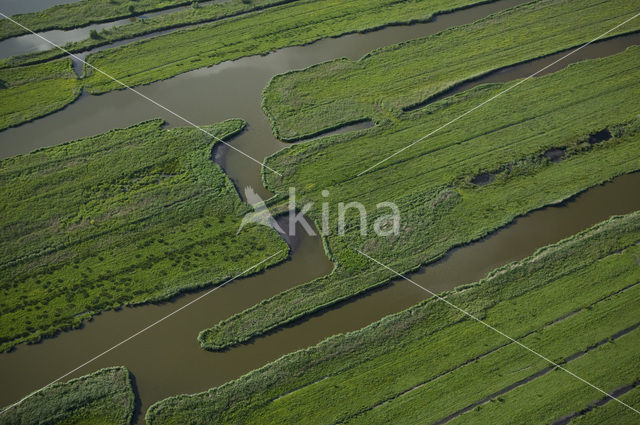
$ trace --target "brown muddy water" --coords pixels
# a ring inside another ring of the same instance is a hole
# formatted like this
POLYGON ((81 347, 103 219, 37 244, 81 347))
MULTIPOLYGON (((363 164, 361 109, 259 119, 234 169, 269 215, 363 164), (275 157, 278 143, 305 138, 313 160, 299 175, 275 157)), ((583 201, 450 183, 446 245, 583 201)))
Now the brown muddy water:
MULTIPOLYGON (((330 272, 332 268, 318 238, 302 235, 290 243, 293 248, 291 259, 258 275, 234 281, 65 379, 86 374, 105 366, 124 365, 134 373, 140 400, 137 422, 142 424, 144 413, 150 404, 173 394, 198 392, 222 384, 287 353, 316 343, 333 334, 358 329, 388 314, 402 310, 425 298, 425 293, 407 282, 395 281, 384 287, 243 345, 222 353, 202 351, 196 339, 199 331, 276 293, 330 272)), ((525 1, 510 0, 476 7, 439 17, 432 23, 400 27, 324 40, 306 46, 287 48, 265 56, 251 57, 183 74, 174 78, 139 88, 143 93, 200 125, 238 116, 248 121, 248 129, 230 143, 259 160, 287 145, 274 139, 268 121, 260 108, 260 92, 273 75, 338 57, 356 59, 375 48, 430 34, 451 26, 465 23, 525 1)), ((412 275, 415 281, 436 293, 482 278, 494 268, 529 255, 538 248, 571 235, 615 214, 623 214, 640 209, 640 172, 591 189, 561 205, 544 208, 520 218, 481 241, 451 251, 445 258, 412 275)), ((36 345, 20 345, 15 352, 0 354, 0 375, 4 384, 0 390, 0 405, 7 405, 34 391, 200 295, 202 291, 179 297, 171 302, 103 313, 79 330, 70 331, 36 345)), ((84 96, 64 110, 22 126, 0 132, 0 156, 5 157, 126 126, 151 118, 164 117, 172 127, 184 124, 127 90, 97 96, 84 96)), ((263 197, 271 196, 261 184, 259 166, 232 150, 218 151, 216 158, 240 189, 251 185, 263 197)), ((602 50, 590 56, 573 55, 572 61, 615 53, 639 41, 631 37, 622 37, 596 45, 602 50)), ((488 76, 506 81, 544 66, 543 59, 488 76)), ((348 129, 365 129, 368 124, 362 123, 348 129)))

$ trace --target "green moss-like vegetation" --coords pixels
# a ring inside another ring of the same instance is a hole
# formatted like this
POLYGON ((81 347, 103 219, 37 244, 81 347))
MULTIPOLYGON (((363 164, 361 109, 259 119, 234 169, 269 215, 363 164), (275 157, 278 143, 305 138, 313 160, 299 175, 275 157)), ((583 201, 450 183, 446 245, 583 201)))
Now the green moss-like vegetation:
POLYGON ((71 59, 62 59, 46 63, 8 69, 0 69, 0 95, 2 99, 0 106, 0 130, 12 126, 27 122, 60 109, 75 100, 81 92, 81 86, 72 68, 71 59))
POLYGON ((115 367, 98 370, 94 373, 63 383, 57 383, 38 392, 25 399, 17 405, 10 408, 0 415, 0 425, 19 424, 76 425, 84 424, 101 425, 127 425, 131 423, 135 405, 133 387, 129 371, 123 367, 115 367))
MULTIPOLYGON (((381 122, 389 119, 406 108, 420 103, 449 88, 497 69, 543 56, 591 41, 596 36, 612 28, 637 12, 635 6, 624 0, 605 2, 598 0, 571 2, 560 0, 540 0, 501 12, 471 24, 450 29, 432 36, 376 50, 355 62, 343 58, 275 77, 265 90, 263 106, 272 121, 275 135, 284 140, 295 140, 346 124, 366 119, 381 122)), ((606 36, 640 30, 640 21, 634 20, 606 36)))
POLYGON ((266 160, 268 166, 283 173, 282 177, 266 171, 264 175, 268 188, 284 197, 290 187, 296 187, 298 206, 313 201, 316 206, 307 213, 320 227, 322 202, 334 205, 330 212, 331 233, 324 241, 337 267, 332 274, 283 292, 202 332, 199 338, 205 348, 214 350, 247 341, 256 336, 389 281, 391 272, 370 267, 368 260, 352 249, 357 247, 400 272, 406 272, 439 258, 452 248, 476 240, 530 211, 562 200, 619 175, 640 170, 640 47, 633 47, 622 53, 607 58, 578 63, 554 74, 530 80, 452 125, 410 148, 369 172, 358 177, 359 173, 502 91, 513 83, 485 85, 435 103, 421 110, 404 114, 375 128, 349 135, 334 136, 296 145, 280 151, 266 160), (375 221, 391 211, 375 209, 377 204, 389 200, 400 208, 401 224, 398 235, 378 237, 373 231, 375 221), (361 202, 369 213, 367 235, 361 236, 357 211, 353 210, 347 217, 346 235, 337 234, 337 203, 361 202), (543 153, 552 148, 565 149, 565 158, 559 163, 550 162, 543 153), (471 183, 479 173, 491 173, 496 177, 492 183, 482 186, 471 183), (326 188, 328 197, 320 195, 326 188))
MULTIPOLYGON (((275 253, 275 257, 251 272, 259 271, 288 257, 287 246, 272 229, 257 225, 236 235, 242 216, 248 209, 223 171, 210 159, 213 139, 194 128, 164 130, 161 119, 0 161, 1 232, 0 243, 0 349, 7 349, 23 341, 33 341, 62 329, 78 325, 91 314, 121 306, 165 299, 185 290, 215 284, 234 276, 275 253)), ((230 120, 209 127, 209 132, 226 139, 243 129, 244 121, 230 120)))
MULTIPOLYGON (((439 300, 430 299, 402 312, 387 317, 359 331, 332 337, 314 347, 290 354, 260 369, 205 393, 172 397, 153 405, 146 414, 148 424, 335 424, 435 423, 485 400, 489 402, 459 417, 453 422, 502 424, 523 423, 549 423, 571 413, 580 411, 605 396, 562 370, 555 370, 544 360, 439 300)), ((458 306, 606 391, 624 387, 640 380, 640 333, 637 307, 640 300, 640 267, 635 259, 640 252, 640 212, 613 218, 573 237, 537 251, 533 256, 494 271, 484 280, 444 295, 448 301, 458 306)), ((634 417, 634 413, 612 401, 601 414, 616 424, 634 417)), ((380 267, 370 262, 371 269, 380 267)))
MULTIPOLYGON (((33 31, 37 32, 54 29, 66 30, 89 25, 89 24, 105 22, 136 15, 136 14, 190 4, 192 0, 83 0, 76 2, 56 6, 40 11, 12 16, 13 19, 33 31), (129 7, 133 6, 133 12, 129 7)), ((7 19, 0 19, 0 40, 28 33, 27 31, 7 19)))
MULTIPOLYGON (((452 10, 481 2, 477 0, 419 0, 411 1, 389 0, 355 0, 347 2, 340 0, 301 0, 264 10, 260 13, 245 15, 184 30, 89 55, 86 61, 129 85, 137 85, 165 79, 187 71, 251 55, 264 54, 283 47, 308 43, 324 38, 359 31, 364 31, 395 23, 407 23, 429 20, 436 13, 452 10)), ((89 69, 84 69, 90 76, 86 82, 88 92, 99 93, 122 88, 118 84, 89 69)))
MULTIPOLYGON (((596 0, 585 2, 564 2, 545 0, 511 10, 475 24, 444 32, 435 36, 381 50, 357 63, 340 60, 274 80, 266 91, 265 110, 271 116, 276 134, 283 139, 294 139, 368 117, 379 121, 387 119, 400 108, 424 99, 462 81, 504 66, 567 48, 591 39, 594 33, 608 29, 633 12, 627 1, 604 6, 596 0), (544 37, 538 42, 521 43, 523 37, 531 38, 531 21, 544 37), (472 59, 462 64, 457 59, 470 51, 476 51, 472 59), (478 45, 469 51, 468 40, 477 40, 478 45), (580 20, 579 24, 566 24, 572 19, 580 20), (507 30, 499 24, 508 20, 507 30), (486 38, 499 40, 482 44, 486 38), (513 34, 504 38, 505 30, 513 34)), ((402 2, 389 0, 363 1, 346 3, 335 0, 300 1, 274 6, 278 1, 266 0, 247 5, 240 2, 214 5, 163 16, 105 31, 97 38, 66 46, 74 52, 162 29, 226 17, 258 9, 268 9, 176 32, 89 55, 87 61, 129 85, 137 85, 171 77, 187 71, 254 54, 267 53, 277 48, 306 43, 325 37, 366 30, 390 24, 429 20, 433 14, 470 5, 478 1, 460 0, 453 2, 402 2), (247 33, 246 28, 256 29, 247 33)), ((38 107, 38 97, 51 96, 50 87, 36 87, 28 93, 21 93, 20 103, 33 106, 27 112, 6 117, 6 126, 18 124, 58 109, 74 100, 80 89, 45 108, 38 107)), ((87 67, 88 78, 82 81, 88 92, 101 93, 124 87, 87 67)), ((6 75, 20 70, 13 66, 59 56, 54 50, 25 57, 11 58, 0 63, 6 75)), ((639 27, 632 22, 609 35, 631 31, 639 27)))

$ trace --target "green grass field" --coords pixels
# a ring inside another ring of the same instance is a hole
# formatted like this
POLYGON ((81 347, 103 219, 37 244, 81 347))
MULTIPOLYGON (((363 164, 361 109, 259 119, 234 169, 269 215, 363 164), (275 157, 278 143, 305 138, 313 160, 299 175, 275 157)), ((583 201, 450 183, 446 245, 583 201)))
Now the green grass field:
MULTIPOLYGON (((452 28, 432 36, 379 49, 354 62, 347 59, 339 59, 277 76, 268 84, 263 97, 263 108, 271 120, 276 136, 284 140, 294 140, 306 137, 350 123, 368 119, 378 123, 393 119, 409 106, 415 105, 465 81, 476 78, 494 70, 533 59, 588 42, 637 13, 636 6, 625 0, 606 1, 590 0, 571 2, 560 0, 541 0, 503 11, 471 24, 452 28)), ((640 20, 635 20, 606 35, 608 37, 627 32, 640 30, 640 20)))
MULTIPOLYGON (((333 424, 433 423, 453 418, 452 423, 550 423, 566 415, 580 411, 605 396, 562 370, 555 370, 544 360, 439 300, 430 299, 402 312, 389 316, 358 331, 332 337, 313 347, 293 353, 235 380, 201 394, 177 396, 161 401, 150 408, 145 417, 149 424, 333 424)), ((636 261, 640 250, 640 216, 639 212, 613 218, 573 237, 539 250, 530 257, 495 270, 484 280, 444 294, 447 300, 606 391, 611 391, 640 382, 640 333, 637 307, 640 300, 640 264, 636 261)), ((635 413, 612 401, 580 417, 584 423, 599 423, 598 419, 609 418, 614 423, 633 423, 635 413)), ((638 394, 636 390, 625 394, 625 399, 638 409, 638 394)), ((374 263, 367 263, 368 269, 380 268, 374 263)))
POLYGON ((0 415, 0 424, 37 424, 78 425, 82 424, 103 425, 127 425, 131 423, 135 405, 133 387, 129 371, 123 367, 114 367, 99 370, 94 373, 63 383, 57 383, 33 395, 0 415))
MULTIPOLYGON (((127 17, 146 12, 190 4, 191 0, 82 0, 80 1, 56 6, 37 12, 23 14, 12 16, 13 19, 35 32, 39 32, 54 29, 66 30, 89 25, 89 24, 105 22, 127 17), (129 9, 133 5, 133 12, 129 9)), ((0 19, 0 40, 28 33, 25 30, 6 19, 0 19)))
POLYGON ((266 160, 268 166, 283 173, 282 177, 263 170, 267 187, 283 198, 291 187, 295 187, 298 205, 313 201, 316 206, 307 213, 320 228, 322 202, 361 202, 369 213, 368 234, 361 237, 358 216, 354 209, 348 217, 346 236, 337 235, 337 207, 330 211, 331 234, 325 238, 327 250, 337 267, 332 274, 283 292, 203 331, 199 338, 204 348, 215 350, 245 341, 355 295, 387 283, 392 275, 384 270, 372 269, 366 259, 352 249, 357 246, 399 271, 406 272, 437 259, 454 247, 474 241, 510 222, 516 217, 567 198, 616 176, 640 170, 640 47, 633 47, 618 55, 572 65, 562 71, 532 80, 494 100, 491 104, 407 150, 361 177, 357 175, 386 157, 500 92, 512 83, 485 85, 440 101, 377 127, 352 134, 328 137, 283 149, 266 160), (400 208, 402 220, 398 236, 378 237, 373 232, 374 220, 390 212, 386 208, 376 215, 376 204, 392 201, 400 208), (551 148, 564 148, 564 160, 554 164, 543 155, 551 148), (494 173, 495 181, 481 187, 470 182, 482 172, 494 173), (612 137, 607 141, 591 143, 605 128, 612 137), (330 195, 325 198, 320 194, 327 189, 330 195))
MULTIPOLYGON (((236 235, 242 216, 248 209, 223 171, 210 159, 213 139, 194 128, 162 129, 162 120, 154 120, 127 128, 0 161, 1 232, 0 241, 0 349, 6 350, 21 342, 34 340, 77 325, 93 314, 122 306, 166 299, 182 291, 215 284, 234 276, 273 254, 279 253, 252 273, 288 258, 288 247, 275 231, 262 226, 254 226, 236 235)), ((210 131, 222 138, 229 138, 243 129, 244 121, 235 119, 210 126, 210 131)))
POLYGON ((0 93, 2 100, 0 107, 0 130, 26 122, 59 110, 76 99, 81 94, 81 84, 72 69, 70 59, 62 59, 46 63, 7 69, 0 69, 0 93))
MULTIPOLYGON (((452 10, 481 2, 477 0, 420 0, 410 1, 388 0, 354 0, 347 2, 336 0, 303 0, 270 8, 259 13, 240 16, 179 31, 93 54, 87 57, 88 62, 130 85, 138 85, 169 78, 188 71, 251 55, 265 54, 282 47, 305 44, 324 38, 353 32, 369 30, 391 24, 427 21, 436 13, 452 10)), ((86 89, 93 94, 122 88, 102 75, 85 70, 89 75, 86 81, 86 89)))

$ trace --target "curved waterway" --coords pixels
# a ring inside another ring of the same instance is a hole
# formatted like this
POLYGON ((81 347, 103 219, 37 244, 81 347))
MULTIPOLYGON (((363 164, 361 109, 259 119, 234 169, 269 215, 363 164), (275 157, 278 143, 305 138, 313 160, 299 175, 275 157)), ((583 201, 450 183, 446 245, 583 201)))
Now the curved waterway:
MULTIPOLYGON (((198 392, 228 381, 294 350, 311 345, 333 334, 358 329, 388 314, 399 311, 425 298, 425 292, 403 281, 397 281, 246 344, 221 353, 203 351, 196 340, 197 332, 221 320, 281 291, 330 272, 333 265, 326 259, 319 239, 306 236, 300 231, 300 236, 289 242, 292 247, 291 259, 258 275, 235 281, 73 374, 78 377, 105 366, 124 365, 134 374, 140 399, 136 422, 142 423, 144 413, 150 404, 171 395, 198 392)), ((375 48, 430 34, 451 26, 470 22, 495 11, 524 2, 512 0, 485 5, 438 17, 434 22, 324 40, 306 46, 287 48, 265 56, 251 57, 187 73, 171 79, 138 88, 145 94, 197 123, 206 124, 237 116, 248 121, 248 128, 230 143, 259 160, 287 145, 274 139, 268 121, 260 109, 260 96, 263 88, 273 75, 338 57, 356 59, 375 48)), ((443 259, 412 275, 413 280, 437 292, 477 280, 496 267, 527 256, 540 247, 571 235, 615 214, 623 214, 640 209, 640 172, 588 190, 562 205, 544 208, 524 216, 479 242, 453 250, 443 259)), ((67 332, 36 345, 21 345, 14 352, 0 354, 0 375, 5 383, 0 390, 0 405, 7 405, 37 389, 200 295, 202 291, 181 296, 171 302, 103 313, 79 330, 67 332)), ((184 125, 174 117, 126 90, 98 96, 84 96, 64 110, 25 125, 0 132, 0 154, 4 157, 125 126, 150 118, 164 117, 170 126, 184 125)), ((233 150, 216 151, 216 158, 240 189, 250 185, 264 197, 271 196, 261 184, 259 166, 233 150)), ((599 53, 580 52, 572 61, 616 53, 639 40, 627 36, 597 44, 599 53)), ((505 81, 543 66, 539 60, 486 76, 505 81)), ((348 130, 366 128, 366 122, 348 130)))

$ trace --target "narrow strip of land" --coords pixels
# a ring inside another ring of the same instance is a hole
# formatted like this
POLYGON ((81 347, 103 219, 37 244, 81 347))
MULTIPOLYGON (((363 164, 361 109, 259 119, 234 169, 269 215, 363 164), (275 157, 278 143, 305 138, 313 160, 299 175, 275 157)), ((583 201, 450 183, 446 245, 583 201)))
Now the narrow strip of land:
MULTIPOLYGON (((44 31, 54 29, 70 29, 84 26, 94 23, 105 22, 132 16, 141 13, 176 7, 191 4, 190 0, 136 0, 133 4, 127 1, 119 0, 83 0, 72 3, 57 5, 41 11, 23 14, 14 15, 13 18, 34 31, 44 31)), ((6 20, 0 20, 0 40, 24 34, 25 30, 6 20)), ((4 12, 0 7, 0 12, 4 12)))
MULTIPOLYGON (((480 2, 480 0, 432 1, 423 0, 411 3, 409 8, 404 1, 390 0, 362 0, 346 3, 335 0, 305 0, 278 5, 271 0, 254 6, 263 10, 229 18, 245 9, 233 9, 234 3, 227 5, 210 5, 203 9, 210 11, 217 21, 93 53, 85 59, 109 75, 130 86, 161 80, 192 70, 247 56, 268 53, 279 48, 308 43, 324 38, 360 31, 366 31, 392 24, 402 24, 430 20, 436 14, 467 7, 480 2)), ((34 105, 29 112, 19 116, 9 107, 0 120, 0 129, 18 125, 61 108, 74 100, 30 85, 20 92, 6 91, 6 106, 21 102, 34 105), (41 108, 44 98, 53 107, 41 108)), ((143 23, 139 23, 114 32, 99 39, 89 40, 88 44, 65 46, 72 52, 126 38, 158 29, 143 23)), ((89 67, 85 71, 89 77, 82 80, 81 85, 88 92, 96 94, 124 88, 120 84, 89 67)), ((11 58, 0 63, 7 73, 20 73, 25 64, 38 63, 58 57, 65 52, 56 49, 33 56, 11 58)), ((158 19, 162 28, 166 27, 165 23, 178 18, 167 15, 158 19)), ((185 12, 187 21, 192 18, 185 12)))
MULTIPOLYGON (((94 33, 87 31, 87 36, 84 40, 57 44, 64 45, 66 50, 72 53, 86 52, 124 40, 129 40, 147 35, 151 37, 171 30, 219 20, 265 9, 274 6, 295 1, 296 0, 253 0, 247 3, 240 0, 230 0, 221 3, 213 2, 203 5, 198 4, 191 8, 148 18, 142 18, 129 23, 101 30, 94 33)), ((0 68, 26 65, 45 61, 65 56, 65 53, 49 45, 49 50, 19 55, 0 61, 0 68)), ((17 18, 18 22, 33 31, 40 32, 17 18)), ((27 31, 17 25, 12 24, 17 28, 27 31)), ((47 34, 41 34, 46 38, 47 34)))

